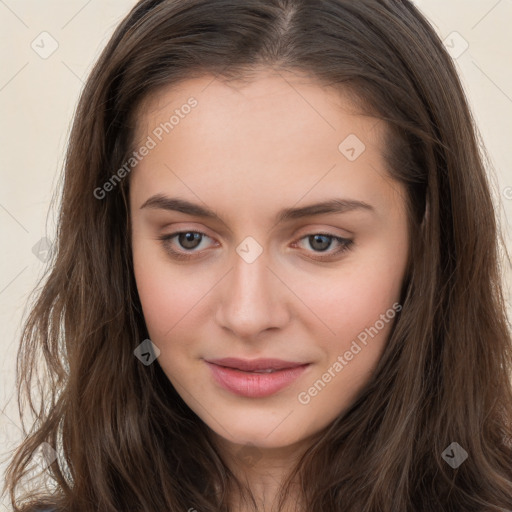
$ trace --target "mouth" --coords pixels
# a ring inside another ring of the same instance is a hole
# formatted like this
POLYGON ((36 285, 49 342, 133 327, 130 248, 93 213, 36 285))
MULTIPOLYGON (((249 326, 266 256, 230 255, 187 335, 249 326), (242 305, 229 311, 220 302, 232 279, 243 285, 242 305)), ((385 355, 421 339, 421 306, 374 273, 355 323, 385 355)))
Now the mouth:
POLYGON ((228 368, 239 370, 246 372, 264 373, 268 373, 291 368, 295 368, 309 363, 301 362, 292 362, 279 359, 263 358, 251 360, 247 360, 236 358, 224 358, 220 359, 207 360, 208 363, 216 364, 216 365, 228 368))
POLYGON ((290 362, 279 360, 260 359, 251 361, 229 358, 229 359, 205 361, 211 370, 214 381, 224 389, 236 395, 254 398, 260 398, 272 395, 290 385, 304 373, 311 363, 290 362))

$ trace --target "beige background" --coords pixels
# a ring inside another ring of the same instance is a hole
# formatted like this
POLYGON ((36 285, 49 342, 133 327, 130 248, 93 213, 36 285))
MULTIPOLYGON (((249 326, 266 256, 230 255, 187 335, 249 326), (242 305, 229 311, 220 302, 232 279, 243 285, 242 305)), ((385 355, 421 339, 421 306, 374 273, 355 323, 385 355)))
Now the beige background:
MULTIPOLYGON (((30 293, 45 269, 44 246, 34 247, 45 237, 53 241, 55 229, 55 213, 48 213, 52 193, 57 187, 72 114, 83 83, 95 60, 116 26, 135 2, 128 0, 0 0, 1 67, 0 74, 0 99, 2 151, 0 155, 0 233, 2 241, 0 276, 0 323, 2 327, 0 369, 0 474, 4 474, 7 452, 21 440, 15 394, 15 361, 24 310, 30 293), (43 55, 52 49, 52 44, 58 47, 50 56, 43 55)), ((512 208, 512 177, 510 149, 512 129, 512 39, 510 25, 512 18, 512 1, 505 0, 417 0, 417 4, 451 48, 493 167, 491 171, 494 191, 502 220, 502 229, 510 251, 512 208)), ((507 299, 510 306, 511 267, 506 262, 507 299)), ((9 509, 0 502, 0 512, 9 509)))

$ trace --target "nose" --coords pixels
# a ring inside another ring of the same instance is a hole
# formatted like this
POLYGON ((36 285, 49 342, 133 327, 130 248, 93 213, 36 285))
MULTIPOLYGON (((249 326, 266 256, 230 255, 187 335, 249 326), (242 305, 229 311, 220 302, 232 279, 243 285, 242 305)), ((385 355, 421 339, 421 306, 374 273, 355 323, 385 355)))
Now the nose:
POLYGON ((216 319, 220 326, 231 331, 238 339, 253 340, 261 333, 273 329, 283 328, 290 319, 289 304, 291 293, 281 279, 277 277, 278 272, 271 268, 265 250, 255 261, 249 263, 235 253, 233 267, 221 283, 216 319))

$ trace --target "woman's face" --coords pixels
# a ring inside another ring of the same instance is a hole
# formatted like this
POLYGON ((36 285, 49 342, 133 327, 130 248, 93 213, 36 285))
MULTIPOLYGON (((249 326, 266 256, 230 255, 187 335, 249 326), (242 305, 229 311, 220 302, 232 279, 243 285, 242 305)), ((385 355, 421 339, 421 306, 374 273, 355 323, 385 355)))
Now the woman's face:
POLYGON ((222 442, 266 448, 288 447, 302 442, 329 424, 353 402, 371 375, 383 351, 396 314, 408 253, 408 240, 404 188, 387 175, 382 154, 383 124, 375 119, 351 113, 352 105, 337 93, 292 74, 262 74, 253 83, 235 86, 209 77, 191 79, 151 97, 142 110, 137 129, 137 164, 130 176, 130 203, 135 277, 149 336, 160 352, 157 362, 188 406, 209 426, 222 442), (260 370, 276 370, 271 372, 242 371, 243 361, 210 362, 225 358, 238 358, 253 366, 261 359, 281 359, 281 363, 260 361, 260 370))

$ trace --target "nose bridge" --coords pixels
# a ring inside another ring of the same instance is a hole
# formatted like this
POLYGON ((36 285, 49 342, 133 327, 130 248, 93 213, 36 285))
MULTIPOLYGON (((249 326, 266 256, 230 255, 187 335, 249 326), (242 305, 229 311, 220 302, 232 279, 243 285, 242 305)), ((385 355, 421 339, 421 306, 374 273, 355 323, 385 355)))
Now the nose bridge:
POLYGON ((256 257, 246 257, 247 254, 242 250, 248 248, 241 243, 233 259, 233 269, 228 275, 222 289, 222 297, 220 298, 218 319, 221 324, 234 332, 238 337, 251 337, 256 335, 261 331, 273 327, 281 327, 286 320, 286 299, 283 293, 283 285, 273 274, 267 266, 271 266, 268 251, 263 251, 256 257))
POLYGON ((234 259, 234 266, 231 278, 232 280, 232 292, 237 298, 239 304, 254 301, 259 298, 263 298, 264 295, 268 295, 269 287, 269 271, 267 267, 269 262, 267 252, 261 254, 253 261, 244 259, 239 253, 234 259))

